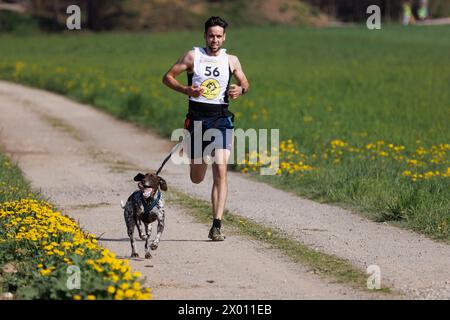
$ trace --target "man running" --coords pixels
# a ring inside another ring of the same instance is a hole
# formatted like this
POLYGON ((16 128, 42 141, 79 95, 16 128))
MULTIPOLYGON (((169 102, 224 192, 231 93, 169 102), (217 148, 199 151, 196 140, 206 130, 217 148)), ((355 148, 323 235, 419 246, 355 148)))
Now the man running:
POLYGON ((226 28, 228 23, 220 17, 211 17, 205 23, 204 37, 206 48, 195 47, 180 58, 163 77, 163 83, 172 89, 189 96, 189 109, 185 123, 185 127, 191 134, 191 147, 189 152, 191 160, 190 167, 190 178, 193 183, 197 184, 203 181, 207 170, 207 165, 202 154, 205 148, 211 149, 212 144, 214 151, 210 154, 215 158, 212 165, 213 183, 211 196, 213 216, 213 224, 208 236, 212 241, 222 241, 226 238, 221 233, 221 223, 227 195, 227 164, 231 151, 233 140, 234 116, 228 109, 229 98, 235 99, 249 91, 249 83, 244 73, 237 57, 226 53, 222 46, 226 39, 226 28), (214 129, 219 130, 221 138, 201 143, 201 150, 195 147, 194 137, 201 135, 208 129, 214 129), (188 86, 183 86, 175 78, 184 71, 188 72, 188 86), (230 85, 231 75, 235 77, 237 84, 230 85))

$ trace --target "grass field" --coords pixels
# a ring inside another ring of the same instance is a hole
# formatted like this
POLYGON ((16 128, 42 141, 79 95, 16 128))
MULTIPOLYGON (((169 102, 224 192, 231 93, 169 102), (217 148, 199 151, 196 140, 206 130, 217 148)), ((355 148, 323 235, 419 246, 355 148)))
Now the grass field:
MULTIPOLYGON (((320 201, 337 203, 357 210, 378 221, 392 221, 440 239, 450 239, 450 92, 450 27, 419 27, 405 28, 391 26, 377 32, 361 28, 320 29, 256 28, 228 30, 228 52, 238 55, 252 86, 250 93, 230 106, 236 117, 236 128, 280 128, 281 169, 277 176, 257 177, 276 186, 320 201)), ((186 97, 171 91, 160 83, 162 75, 179 56, 194 45, 202 45, 202 34, 193 32, 138 34, 67 34, 26 37, 0 35, 0 78, 49 89, 95 105, 117 116, 155 129, 163 135, 169 135, 173 129, 182 127, 187 108, 186 97)), ((235 168, 246 172, 257 172, 258 166, 244 165, 235 168)))

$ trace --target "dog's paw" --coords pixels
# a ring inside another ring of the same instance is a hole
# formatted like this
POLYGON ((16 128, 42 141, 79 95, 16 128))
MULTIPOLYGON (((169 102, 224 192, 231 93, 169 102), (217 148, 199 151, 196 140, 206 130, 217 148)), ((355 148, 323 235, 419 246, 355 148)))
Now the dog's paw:
POLYGON ((152 250, 156 250, 158 248, 158 244, 153 244, 155 243, 151 244, 150 249, 152 250))
POLYGON ((152 257, 150 253, 148 251, 145 255, 145 259, 151 259, 152 257))
POLYGON ((132 253, 131 256, 132 258, 136 258, 139 257, 138 253, 132 253))

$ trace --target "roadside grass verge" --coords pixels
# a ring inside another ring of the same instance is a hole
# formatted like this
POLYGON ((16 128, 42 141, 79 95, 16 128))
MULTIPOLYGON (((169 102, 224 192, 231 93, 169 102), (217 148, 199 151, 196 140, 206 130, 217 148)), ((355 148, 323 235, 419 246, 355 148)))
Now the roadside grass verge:
MULTIPOLYGON (((378 290, 369 290, 367 287, 367 280, 369 275, 356 268, 347 260, 315 250, 299 242, 294 240, 282 231, 275 228, 265 226, 261 224, 226 210, 223 218, 226 232, 256 240, 268 245, 273 248, 281 251, 293 261, 297 263, 300 263, 310 269, 313 273, 338 283, 349 285, 355 289, 388 294, 395 293, 389 288, 384 286, 378 290)), ((206 201, 195 199, 179 191, 172 189, 167 195, 167 202, 180 206, 197 221, 206 224, 211 224, 211 205, 206 201)))
POLYGON ((15 299, 85 299, 89 300, 102 299, 151 299, 150 289, 143 287, 143 280, 140 274, 132 271, 127 260, 117 259, 114 254, 98 245, 94 235, 89 234, 80 228, 74 220, 60 213, 50 204, 42 200, 41 196, 32 192, 29 184, 24 178, 19 168, 6 157, 0 153, 0 292, 3 298, 8 298, 2 294, 9 293, 15 299))
MULTIPOLYGON (((340 164, 325 168, 317 167, 307 172, 294 172, 290 174, 283 173, 275 176, 261 176, 253 172, 244 173, 250 178, 259 181, 268 183, 280 189, 323 203, 333 204, 360 214, 376 222, 386 222, 396 226, 410 229, 427 235, 433 239, 449 243, 450 239, 450 169, 440 171, 432 168, 421 174, 421 178, 411 178, 409 173, 412 168, 405 163, 400 163, 384 155, 375 159, 365 155, 365 161, 345 159, 340 164), (443 174, 439 177, 433 176, 439 173, 443 174), (404 172, 399 176, 398 171, 404 172), (423 178, 427 175, 431 176, 423 178)), ((450 153, 449 151, 442 152, 447 157, 450 153)), ((413 157, 404 156, 408 159, 413 159, 413 157)), ((423 162, 422 168, 428 165, 423 162)))
POLYGON ((29 183, 24 179, 20 170, 14 163, 0 152, 0 203, 7 201, 11 201, 18 200, 22 198, 37 199, 42 199, 42 196, 38 193, 32 191, 29 183))

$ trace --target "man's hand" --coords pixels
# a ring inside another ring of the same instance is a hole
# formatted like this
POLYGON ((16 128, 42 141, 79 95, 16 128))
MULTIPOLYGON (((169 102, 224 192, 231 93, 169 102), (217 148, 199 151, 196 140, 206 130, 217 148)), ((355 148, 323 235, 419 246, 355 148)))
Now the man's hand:
POLYGON ((205 89, 197 86, 189 86, 191 87, 187 87, 186 94, 189 96, 197 98, 198 97, 203 94, 204 90, 205 89))
POLYGON ((229 88, 228 94, 231 99, 235 99, 242 95, 242 87, 235 84, 231 84, 233 85, 230 85, 230 90, 229 88))

